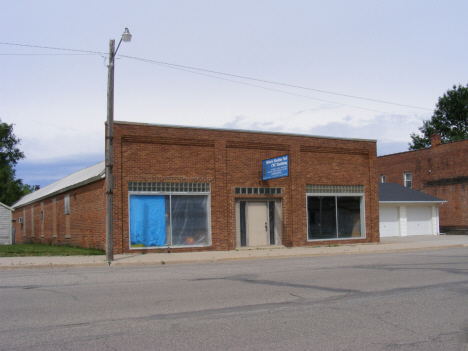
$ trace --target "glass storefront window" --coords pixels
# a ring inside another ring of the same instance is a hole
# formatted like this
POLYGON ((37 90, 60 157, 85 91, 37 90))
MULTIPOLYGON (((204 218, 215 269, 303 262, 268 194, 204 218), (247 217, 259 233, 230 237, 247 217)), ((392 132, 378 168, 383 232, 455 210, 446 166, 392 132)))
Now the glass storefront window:
POLYGON ((307 196, 307 203, 308 227, 308 240, 320 240, 344 238, 362 237, 361 218, 361 210, 362 196, 307 196))
POLYGON ((171 210, 172 232, 172 246, 197 245, 208 245, 208 232, 207 209, 207 196, 199 195, 190 196, 176 195, 171 195, 171 210))

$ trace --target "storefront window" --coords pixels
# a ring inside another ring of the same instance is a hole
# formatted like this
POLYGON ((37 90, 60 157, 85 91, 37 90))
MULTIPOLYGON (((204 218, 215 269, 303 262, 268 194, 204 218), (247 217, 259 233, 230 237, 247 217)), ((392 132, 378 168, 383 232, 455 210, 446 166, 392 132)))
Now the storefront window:
POLYGON ((308 225, 308 240, 319 240, 345 238, 362 237, 361 220, 361 210, 362 196, 307 196, 307 203, 308 225))
POLYGON ((338 237, 342 238, 361 237, 361 230, 360 209, 361 197, 336 197, 337 204, 338 222, 338 237))
POLYGON ((172 246, 199 245, 208 245, 208 232, 207 209, 207 196, 200 195, 190 196, 172 195, 171 200, 172 239, 172 246))
POLYGON ((336 238, 336 208, 335 197, 308 197, 309 234, 309 239, 321 239, 336 238))
POLYGON ((208 195, 176 195, 172 194, 160 195, 147 195, 131 194, 129 202, 130 208, 130 244, 131 248, 139 248, 173 246, 205 246, 210 244, 209 218, 208 211, 208 195))

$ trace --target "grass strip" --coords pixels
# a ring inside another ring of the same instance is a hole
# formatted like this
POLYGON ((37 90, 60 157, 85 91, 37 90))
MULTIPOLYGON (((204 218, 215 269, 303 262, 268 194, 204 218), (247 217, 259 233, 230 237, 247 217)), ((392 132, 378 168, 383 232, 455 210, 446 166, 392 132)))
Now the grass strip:
POLYGON ((101 255, 105 255, 105 251, 102 250, 85 248, 66 246, 56 246, 44 244, 17 244, 13 245, 0 245, 0 257, 16 257, 39 256, 80 256, 101 255))

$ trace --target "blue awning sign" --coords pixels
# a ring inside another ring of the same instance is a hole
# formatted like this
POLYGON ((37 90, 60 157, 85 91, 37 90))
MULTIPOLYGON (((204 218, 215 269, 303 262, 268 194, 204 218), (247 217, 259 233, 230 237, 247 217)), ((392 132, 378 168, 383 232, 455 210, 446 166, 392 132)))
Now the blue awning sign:
POLYGON ((285 177, 289 176, 289 155, 285 155, 271 159, 265 160, 262 161, 262 180, 266 180, 278 178, 285 177))

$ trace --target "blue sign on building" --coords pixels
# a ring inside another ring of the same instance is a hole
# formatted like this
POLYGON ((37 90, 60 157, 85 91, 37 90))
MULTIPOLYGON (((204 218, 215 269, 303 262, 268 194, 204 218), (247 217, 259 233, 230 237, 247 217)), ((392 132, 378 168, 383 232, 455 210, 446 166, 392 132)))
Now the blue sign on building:
POLYGON ((286 156, 282 156, 275 158, 262 161, 262 180, 266 180, 289 176, 289 155, 284 155, 286 156))

